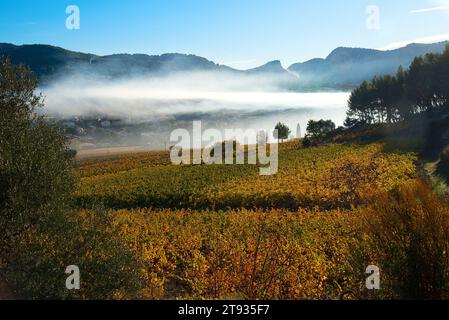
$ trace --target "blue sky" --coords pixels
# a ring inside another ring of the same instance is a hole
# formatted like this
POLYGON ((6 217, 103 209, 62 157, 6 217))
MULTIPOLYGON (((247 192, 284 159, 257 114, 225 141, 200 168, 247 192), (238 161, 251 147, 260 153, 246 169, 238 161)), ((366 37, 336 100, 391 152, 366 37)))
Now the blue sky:
POLYGON ((449 37, 449 0, 154 0, 1 0, 0 5, 0 41, 18 44, 40 43, 56 45, 72 50, 101 54, 124 53, 135 53, 158 54, 170 52, 191 53, 206 57, 216 62, 230 65, 239 68, 253 67, 271 60, 281 60, 284 66, 316 57, 324 57, 333 49, 339 46, 378 48, 391 48, 415 40, 422 42, 434 42, 449 37), (80 30, 67 30, 65 26, 66 15, 65 10, 68 5, 76 5, 81 9, 80 30), (366 26, 367 15, 366 10, 369 5, 376 5, 379 9, 380 29, 371 29, 366 26))

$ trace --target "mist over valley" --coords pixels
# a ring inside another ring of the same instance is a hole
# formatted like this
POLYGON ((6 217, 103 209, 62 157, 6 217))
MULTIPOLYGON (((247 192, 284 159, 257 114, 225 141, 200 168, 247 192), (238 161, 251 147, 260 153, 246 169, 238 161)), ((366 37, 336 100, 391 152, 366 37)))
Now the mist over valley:
POLYGON ((249 129, 271 131, 279 121, 289 125, 293 137, 304 133, 308 120, 330 119, 339 126, 343 124, 350 91, 362 81, 377 75, 392 73, 400 66, 408 67, 415 56, 431 52, 442 52, 446 42, 433 44, 412 44, 399 49, 387 51, 353 48, 337 48, 324 59, 314 59, 284 68, 279 60, 271 61, 255 69, 241 70, 218 64, 199 56, 180 54, 166 54, 158 56, 139 54, 119 54, 104 56, 69 51, 62 48, 45 45, 24 45, 0 44, 0 54, 8 56, 14 63, 30 66, 39 79, 39 90, 45 97, 45 107, 43 111, 50 119, 62 123, 73 139, 73 147, 77 149, 116 146, 143 146, 154 149, 166 148, 172 144, 169 140, 170 132, 178 128, 191 128, 193 121, 202 121, 203 129, 249 129))

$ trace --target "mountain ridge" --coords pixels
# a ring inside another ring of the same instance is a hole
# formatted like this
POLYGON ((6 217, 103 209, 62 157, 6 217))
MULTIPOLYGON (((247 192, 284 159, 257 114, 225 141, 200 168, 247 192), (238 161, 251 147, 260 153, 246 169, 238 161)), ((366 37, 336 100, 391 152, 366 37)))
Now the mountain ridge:
POLYGON ((368 80, 376 76, 395 73, 399 67, 408 68, 415 57, 424 55, 428 53, 442 53, 449 41, 445 41, 431 44, 419 44, 413 43, 397 49, 384 51, 383 50, 359 48, 341 47, 335 49, 324 59, 313 59, 300 63, 293 64, 287 69, 297 74, 300 79, 300 83, 312 86, 323 86, 333 88, 353 88, 365 80, 368 80))
POLYGON ((238 70, 222 64, 218 64, 206 58, 192 54, 168 53, 157 55, 121 53, 101 56, 95 54, 72 51, 60 47, 43 44, 37 44, 17 45, 9 43, 0 43, 0 55, 7 55, 13 63, 29 65, 43 83, 51 81, 59 74, 80 71, 112 78, 118 78, 133 75, 155 75, 197 71, 218 72, 239 75, 248 75, 262 77, 266 74, 279 76, 289 83, 288 90, 298 90, 310 88, 345 89, 351 89, 364 80, 370 79, 374 76, 394 73, 400 65, 406 69, 415 57, 429 53, 439 53, 443 51, 449 41, 430 44, 410 44, 401 48, 385 51, 374 49, 343 47, 336 48, 325 58, 316 58, 284 68, 279 60, 274 60, 258 67, 246 70, 238 70))

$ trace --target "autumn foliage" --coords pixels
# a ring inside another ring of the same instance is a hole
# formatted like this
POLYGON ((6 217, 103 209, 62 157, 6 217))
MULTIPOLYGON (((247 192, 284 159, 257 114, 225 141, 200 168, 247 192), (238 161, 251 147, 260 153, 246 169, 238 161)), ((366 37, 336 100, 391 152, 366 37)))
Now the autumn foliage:
MULTIPOLYGON (((147 163, 143 154, 99 163, 80 163, 77 169, 80 180, 76 196, 81 205, 99 201, 112 208, 110 214, 119 230, 118 234, 140 262, 139 275, 145 283, 141 296, 148 299, 190 298, 199 299, 340 299, 372 298, 364 286, 364 270, 368 264, 376 262, 387 272, 386 263, 395 255, 374 244, 380 229, 389 235, 387 227, 389 207, 395 203, 391 198, 401 190, 416 183, 415 155, 411 153, 399 153, 385 152, 383 144, 353 145, 332 145, 306 149, 298 148, 295 143, 281 147, 279 174, 271 177, 259 177, 256 166, 173 166, 162 161, 163 155, 150 154, 147 163), (368 218, 383 207, 386 220, 368 218)), ((397 275, 388 273, 388 287, 380 297, 392 298, 399 285, 392 284, 397 275)), ((411 199, 399 198, 398 205, 405 210, 410 207, 411 199)), ((411 191, 408 197, 420 197, 411 191)))

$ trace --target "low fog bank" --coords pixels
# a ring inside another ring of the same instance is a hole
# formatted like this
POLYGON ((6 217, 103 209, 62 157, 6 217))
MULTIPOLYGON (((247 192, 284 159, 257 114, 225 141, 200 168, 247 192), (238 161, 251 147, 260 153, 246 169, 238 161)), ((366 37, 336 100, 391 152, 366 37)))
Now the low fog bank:
POLYGON ((167 146, 170 132, 177 128, 188 128, 190 123, 195 120, 202 120, 204 129, 213 128, 221 130, 238 128, 260 130, 272 130, 277 122, 281 121, 289 125, 295 135, 298 123, 304 132, 307 120, 324 118, 331 119, 339 125, 343 124, 349 92, 324 92, 302 93, 281 89, 285 76, 273 74, 267 75, 239 76, 200 72, 159 77, 139 77, 117 80, 113 80, 82 75, 63 77, 40 89, 45 97, 45 111, 48 116, 62 122, 70 128, 69 132, 82 141, 89 141, 89 146, 132 145, 145 145, 158 148, 167 146))

